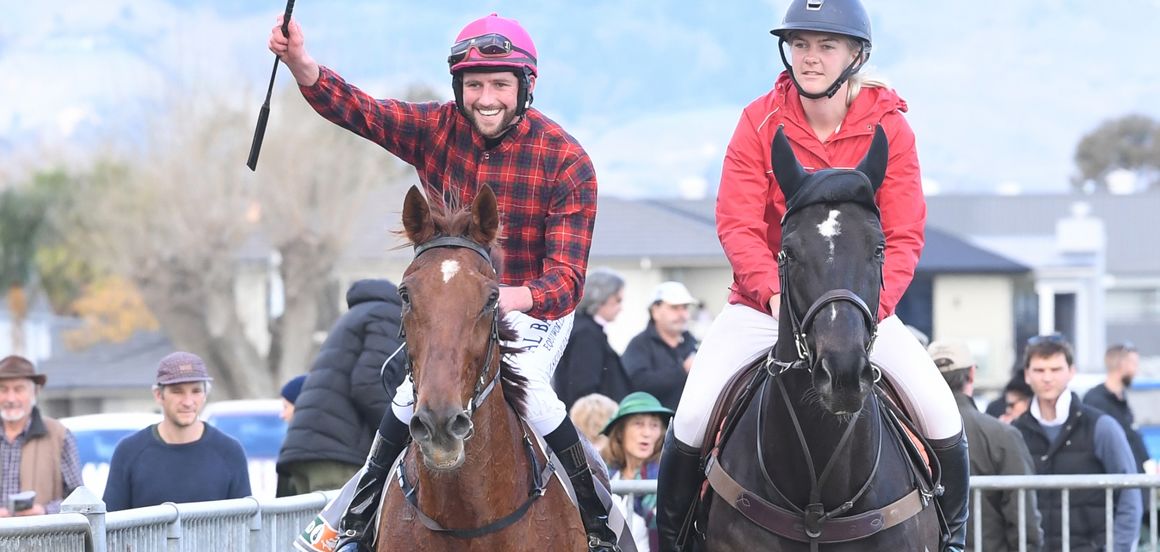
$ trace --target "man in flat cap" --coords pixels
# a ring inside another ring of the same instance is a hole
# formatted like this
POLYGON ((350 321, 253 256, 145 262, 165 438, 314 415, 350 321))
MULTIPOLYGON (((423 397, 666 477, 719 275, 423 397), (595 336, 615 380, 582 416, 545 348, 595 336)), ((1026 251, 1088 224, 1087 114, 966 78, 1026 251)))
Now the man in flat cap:
POLYGON ((212 380, 202 359, 189 352, 174 352, 160 360, 153 394, 164 415, 162 421, 123 439, 117 446, 112 457, 104 497, 108 512, 155 505, 167 502, 181 503, 219 500, 245 497, 251 494, 246 456, 239 442, 199 418, 206 403, 212 380))
POLYGON ((0 359, 0 414, 4 427, 4 437, 0 442, 0 517, 36 515, 59 512, 62 500, 83 483, 75 437, 57 420, 42 415, 37 405, 37 393, 46 381, 46 375, 36 373, 33 363, 24 357, 14 355, 0 359))

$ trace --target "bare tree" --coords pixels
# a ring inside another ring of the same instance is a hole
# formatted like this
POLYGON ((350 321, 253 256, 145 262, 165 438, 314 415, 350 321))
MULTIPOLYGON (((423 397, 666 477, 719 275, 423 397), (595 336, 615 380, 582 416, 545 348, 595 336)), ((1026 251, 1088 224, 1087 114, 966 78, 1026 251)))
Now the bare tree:
POLYGON ((1108 186, 1108 176, 1118 170, 1125 170, 1132 173, 1148 187, 1160 185, 1160 123, 1146 116, 1138 115, 1128 115, 1106 121, 1084 136, 1076 147, 1075 158, 1078 174, 1073 180, 1073 186, 1082 191, 1106 190, 1108 186))
POLYGON ((320 322, 320 302, 337 298, 323 298, 338 260, 352 234, 351 224, 371 187, 402 186, 402 164, 378 148, 319 118, 294 91, 277 98, 258 173, 251 173, 244 165, 254 114, 233 107, 221 98, 196 98, 179 103, 150 131, 148 144, 132 157, 98 166, 81 185, 83 208, 74 213, 78 239, 86 251, 135 283, 161 325, 179 347, 200 354, 217 369, 218 389, 238 397, 269 396, 280 382, 305 371, 314 348, 312 337, 320 322), (249 329, 239 312, 239 276, 248 264, 253 272, 265 270, 266 260, 274 250, 281 258, 279 269, 284 291, 284 312, 271 326, 269 348, 246 338, 249 329))

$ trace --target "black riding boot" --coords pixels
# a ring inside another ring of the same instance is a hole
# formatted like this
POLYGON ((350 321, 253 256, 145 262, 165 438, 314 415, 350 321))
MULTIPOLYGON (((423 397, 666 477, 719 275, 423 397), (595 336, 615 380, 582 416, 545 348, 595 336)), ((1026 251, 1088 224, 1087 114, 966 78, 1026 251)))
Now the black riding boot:
POLYGON ((588 550, 592 552, 619 552, 616 535, 608 525, 609 512, 601 500, 596 490, 584 445, 579 439, 579 435, 569 419, 565 418, 564 422, 555 430, 545 436, 545 440, 555 453, 568 475, 574 490, 588 541, 588 550))
POLYGON ((371 552, 373 529, 369 526, 375 516, 390 469, 396 459, 403 451, 408 441, 409 433, 408 427, 396 418, 389 408, 378 431, 377 431, 366 463, 365 470, 357 483, 354 495, 341 519, 338 530, 341 536, 335 548, 336 552, 371 552))
MULTIPOLYGON (((700 465, 700 450, 685 444, 675 438, 671 425, 665 438, 660 461, 658 484, 658 499, 656 517, 661 552, 682 552, 678 544, 682 541, 682 534, 695 498, 700 491, 703 476, 700 465)), ((683 541, 687 542, 690 537, 686 535, 683 541)))
POLYGON ((965 549, 967 527, 969 492, 969 467, 968 444, 964 431, 956 436, 948 439, 932 441, 932 447, 941 467, 941 481, 944 491, 937 499, 946 520, 949 531, 949 538, 944 544, 944 550, 959 552, 965 549))

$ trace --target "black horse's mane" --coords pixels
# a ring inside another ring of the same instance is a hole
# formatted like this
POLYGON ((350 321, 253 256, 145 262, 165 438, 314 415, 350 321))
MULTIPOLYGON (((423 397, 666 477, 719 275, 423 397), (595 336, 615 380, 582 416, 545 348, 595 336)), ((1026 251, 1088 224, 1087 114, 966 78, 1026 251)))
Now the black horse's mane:
MULTIPOLYGON (((499 312, 497 321, 499 338, 500 366, 500 379, 505 399, 521 418, 526 418, 527 408, 527 378, 517 373, 507 360, 508 355, 521 353, 524 349, 505 345, 518 339, 518 334, 504 318, 505 312, 499 312)), ((430 236, 411 236, 412 245, 417 245, 439 237, 451 236, 460 237, 474 241, 471 230, 472 216, 469 207, 455 204, 449 206, 438 202, 429 202, 434 231, 430 236)), ((488 251, 491 264, 498 277, 501 273, 503 251, 499 244, 500 237, 499 232, 490 243, 478 243, 488 251)))

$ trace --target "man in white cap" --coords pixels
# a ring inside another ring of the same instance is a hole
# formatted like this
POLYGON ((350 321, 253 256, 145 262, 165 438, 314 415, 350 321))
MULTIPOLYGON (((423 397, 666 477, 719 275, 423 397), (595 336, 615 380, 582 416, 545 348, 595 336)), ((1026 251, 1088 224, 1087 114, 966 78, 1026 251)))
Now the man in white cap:
MULTIPOLYGON (((1014 428, 978 410, 972 397, 977 366, 966 344, 956 340, 942 340, 930 344, 928 352, 954 395, 970 447, 968 451, 971 475, 1031 475, 1035 473, 1034 465, 1021 433, 1014 428)), ((982 493, 982 543, 981 550, 992 551, 1019 550, 1019 503, 1017 491, 1010 491, 982 493)), ((1026 492, 1026 531, 1029 550, 1039 550, 1043 540, 1035 492, 1026 492)), ((975 549, 973 525, 977 520, 971 519, 967 531, 966 542, 967 549, 975 549)))
POLYGON ((690 306, 699 303, 682 283, 668 280, 655 288, 649 310, 650 320, 646 329, 632 339, 622 355, 622 362, 633 391, 645 391, 657 398, 666 408, 675 409, 678 404, 697 349, 697 342, 688 329, 690 317, 690 306))

